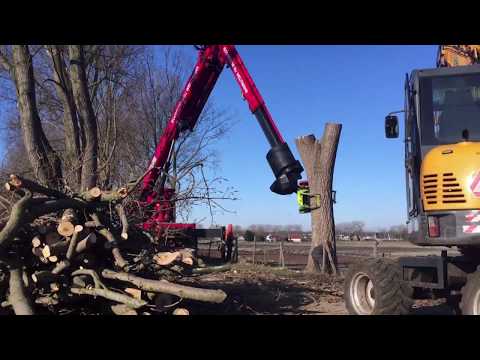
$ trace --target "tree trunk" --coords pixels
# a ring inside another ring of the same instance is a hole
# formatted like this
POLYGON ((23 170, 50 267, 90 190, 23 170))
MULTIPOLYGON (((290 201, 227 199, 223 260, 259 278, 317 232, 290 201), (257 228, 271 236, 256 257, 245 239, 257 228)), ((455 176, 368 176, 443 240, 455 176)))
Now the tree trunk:
POLYGON ((83 152, 83 161, 81 179, 81 189, 86 190, 96 186, 98 174, 98 166, 97 162, 98 152, 98 133, 96 117, 94 113, 88 89, 88 85, 85 67, 84 54, 83 49, 81 45, 69 45, 70 69, 73 95, 78 112, 80 123, 83 127, 85 138, 85 142, 83 152))
POLYGON ((33 69, 32 58, 27 45, 13 45, 12 50, 13 62, 11 72, 16 87, 20 120, 25 147, 36 178, 43 184, 51 188, 58 188, 62 177, 61 164, 60 159, 50 145, 43 130, 36 103, 35 84, 33 69))
POLYGON ((324 133, 321 142, 317 140, 314 135, 309 135, 302 137, 296 139, 296 144, 306 170, 311 196, 320 195, 319 203, 317 204, 314 197, 311 198, 311 205, 313 208, 311 212, 312 234, 312 243, 305 271, 310 272, 318 272, 320 269, 320 258, 323 257, 322 272, 327 271, 327 272, 336 274, 337 262, 335 240, 335 228, 333 212, 332 189, 333 176, 336 154, 341 131, 341 124, 334 124, 326 123, 324 133))
POLYGON ((64 127, 65 155, 64 168, 74 172, 74 177, 70 181, 74 183, 69 185, 78 191, 81 181, 81 169, 79 165, 81 152, 80 133, 74 97, 72 91, 72 85, 68 74, 66 71, 65 62, 59 45, 53 45, 47 49, 52 59, 53 69, 53 77, 57 94, 63 106, 63 119, 64 127))

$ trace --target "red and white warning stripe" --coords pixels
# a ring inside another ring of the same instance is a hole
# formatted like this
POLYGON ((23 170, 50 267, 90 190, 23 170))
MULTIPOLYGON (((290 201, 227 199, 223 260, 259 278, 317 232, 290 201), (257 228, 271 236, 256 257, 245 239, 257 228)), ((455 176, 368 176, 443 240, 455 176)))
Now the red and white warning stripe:
POLYGON ((462 226, 463 230, 463 233, 480 233, 480 225, 475 223, 480 222, 480 210, 474 210, 465 215, 466 221, 466 223, 471 223, 468 225, 464 225, 462 226))
POLYGON ((463 233, 480 233, 480 225, 473 224, 471 225, 464 225, 462 226, 463 230, 463 233))
POLYGON ((472 183, 470 185, 470 189, 474 195, 476 197, 480 197, 480 171, 476 173, 475 173, 473 177, 472 183))
POLYGON ((480 210, 474 210, 465 215, 466 221, 470 223, 479 222, 480 220, 480 210))

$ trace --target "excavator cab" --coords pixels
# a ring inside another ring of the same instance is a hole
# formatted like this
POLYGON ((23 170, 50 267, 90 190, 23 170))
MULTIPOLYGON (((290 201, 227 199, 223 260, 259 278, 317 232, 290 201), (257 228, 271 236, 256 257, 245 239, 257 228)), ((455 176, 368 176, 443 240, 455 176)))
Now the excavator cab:
MULTIPOLYGON (((480 225, 472 231, 473 227, 468 219, 472 211, 480 210, 480 192, 475 185, 477 177, 480 181, 480 65, 472 65, 452 68, 447 67, 415 71, 407 78, 405 88, 406 97, 405 106, 405 159, 409 233, 411 242, 421 245, 480 245, 480 225)), ((390 131, 387 136, 395 133, 394 122, 387 116, 390 131)))
MULTIPOLYGON (((480 70, 479 45, 449 45, 440 47, 437 62, 437 68, 414 71, 406 76, 405 87, 404 123, 405 179, 407 199, 408 240, 416 245, 427 246, 444 246, 444 250, 430 249, 433 254, 426 256, 404 256, 394 259, 387 259, 375 257, 362 260, 350 266, 345 276, 344 294, 347 309, 352 314, 409 314, 414 300, 430 295, 439 298, 444 298, 455 314, 480 315, 480 104, 480 70)), ((399 137, 398 119, 391 113, 385 118, 385 134, 387 138, 399 137)))

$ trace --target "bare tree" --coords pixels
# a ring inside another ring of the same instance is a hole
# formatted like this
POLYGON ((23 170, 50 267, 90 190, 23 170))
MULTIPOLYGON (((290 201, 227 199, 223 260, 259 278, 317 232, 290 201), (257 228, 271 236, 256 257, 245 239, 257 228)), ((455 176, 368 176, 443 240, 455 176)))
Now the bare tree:
POLYGON ((350 238, 353 238, 359 240, 364 235, 364 231, 365 223, 362 221, 350 221, 352 222, 347 222, 336 224, 335 228, 337 232, 341 233, 342 234, 350 236, 350 238))
POLYGON ((408 229, 406 225, 402 224, 401 225, 391 226, 388 231, 390 235, 390 237, 394 239, 407 240, 408 238, 408 229))
POLYGON ((69 45, 70 71, 72 87, 72 91, 78 113, 78 117, 80 125, 84 130, 85 142, 82 155, 81 189, 84 190, 94 187, 97 183, 98 147, 98 143, 97 120, 93 110, 92 104, 88 88, 84 50, 81 45, 69 45))
MULTIPOLYGON (((191 65, 180 52, 170 47, 165 47, 159 57, 149 51, 145 52, 141 59, 142 65, 136 73, 136 82, 130 85, 135 89, 129 98, 132 108, 140 108, 141 112, 131 113, 133 119, 128 116, 118 126, 122 130, 120 135, 122 147, 118 152, 122 166, 120 175, 126 182, 132 174, 142 173, 147 167, 162 132, 180 95, 191 65)), ((217 210, 226 211, 219 200, 236 199, 236 191, 231 187, 225 186, 227 180, 215 174, 218 167, 218 154, 214 146, 217 141, 223 137, 230 128, 232 120, 225 111, 218 110, 210 100, 206 105, 193 132, 185 132, 175 141, 167 182, 168 187, 176 190, 175 204, 177 216, 184 221, 188 220, 191 216, 193 206, 206 205, 210 208, 211 224, 217 210)))
POLYGON ((8 57, 8 52, 4 48, 0 54, 0 62, 3 67, 9 74, 15 86, 18 103, 17 101, 19 117, 24 143, 28 158, 33 169, 35 176, 40 182, 53 188, 58 188, 60 179, 62 178, 61 165, 60 159, 50 144, 45 135, 37 108, 36 90, 32 56, 27 45, 15 45, 11 47, 11 58, 8 57))
MULTIPOLYGON (((186 56, 172 47, 164 47, 157 54, 152 47, 125 45, 45 45, 17 47, 16 56, 29 57, 29 62, 13 62, 15 45, 1 47, 0 80, 0 99, 14 104, 21 101, 28 107, 10 107, 6 132, 9 139, 9 152, 3 162, 3 170, 26 175, 31 169, 32 175, 48 185, 63 186, 75 192, 98 185, 106 189, 122 185, 142 175, 147 167, 154 149, 181 91, 192 64, 186 56), (14 66, 21 66, 29 81, 20 83, 22 97, 18 96, 18 82, 15 77, 14 66), (28 154, 31 165, 19 162, 23 154, 28 154)), ((167 184, 177 190, 176 209, 182 220, 190 218, 193 205, 206 204, 210 209, 212 223, 216 211, 226 211, 220 200, 236 198, 234 189, 225 185, 227 180, 217 175, 219 163, 215 144, 230 128, 232 118, 209 101, 202 113, 194 132, 183 134, 176 142, 167 184)))
POLYGON ((335 231, 332 195, 333 173, 337 149, 341 131, 341 124, 334 124, 326 123, 324 133, 321 141, 316 140, 314 135, 304 136, 296 139, 296 144, 305 166, 310 189, 312 210, 311 211, 312 235, 312 242, 311 249, 305 270, 309 272, 315 272, 319 270, 318 254, 322 254, 323 260, 321 268, 322 272, 327 271, 336 274, 337 259, 336 258, 335 231))

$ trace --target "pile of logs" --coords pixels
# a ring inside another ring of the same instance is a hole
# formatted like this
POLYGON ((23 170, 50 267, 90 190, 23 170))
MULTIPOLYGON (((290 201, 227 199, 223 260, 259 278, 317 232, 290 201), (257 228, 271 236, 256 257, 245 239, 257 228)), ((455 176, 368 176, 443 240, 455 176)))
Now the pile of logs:
POLYGON ((130 224, 123 203, 129 192, 127 188, 105 191, 95 187, 85 192, 69 194, 46 188, 35 182, 12 174, 4 187, 17 197, 11 209, 9 217, 0 232, 0 313, 30 314, 43 313, 63 314, 72 313, 90 314, 107 313, 127 315, 165 313, 188 316, 189 310, 178 306, 183 300, 222 303, 227 296, 222 290, 202 289, 178 284, 182 276, 198 273, 201 260, 196 258, 194 249, 185 248, 167 249, 155 238, 143 232, 137 224, 130 224))

